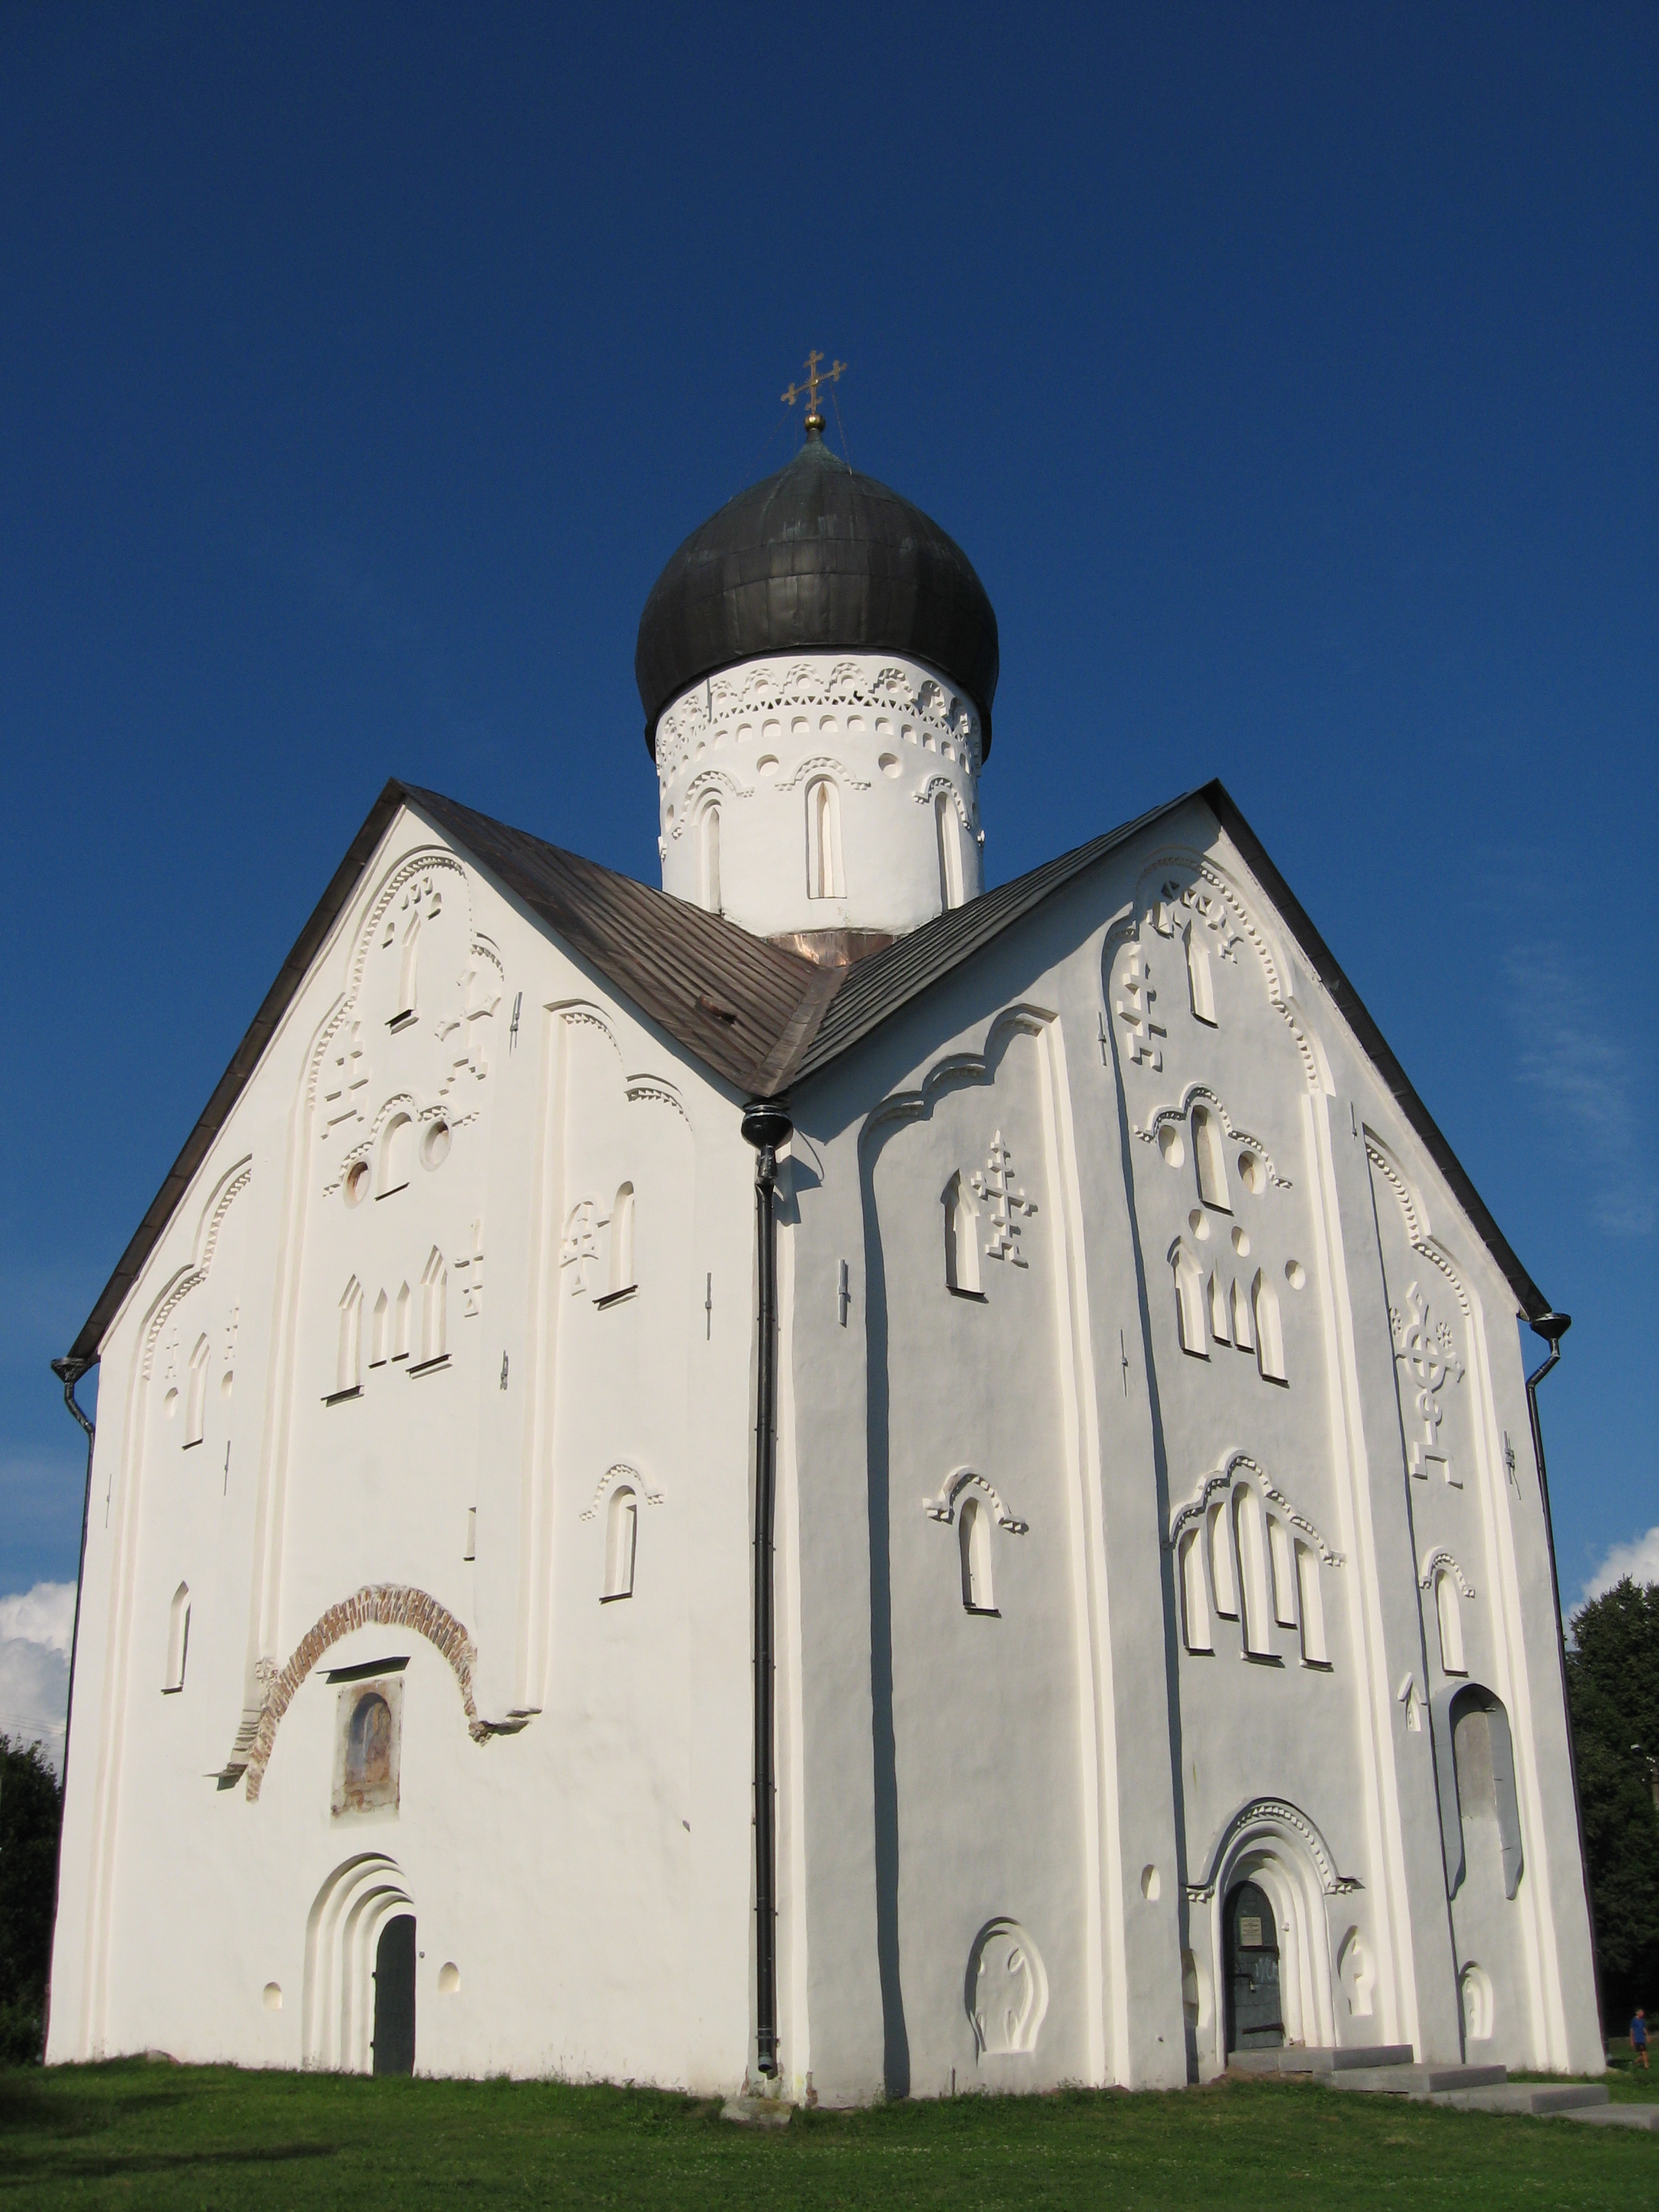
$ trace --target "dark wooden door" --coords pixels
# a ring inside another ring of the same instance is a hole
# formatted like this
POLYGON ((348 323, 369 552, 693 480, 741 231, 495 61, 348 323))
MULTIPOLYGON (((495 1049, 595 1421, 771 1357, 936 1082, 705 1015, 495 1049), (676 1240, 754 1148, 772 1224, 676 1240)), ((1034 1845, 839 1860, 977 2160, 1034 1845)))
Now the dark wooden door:
POLYGON ((378 1940, 374 1979, 373 2070, 375 2075, 412 2075, 415 2065, 416 1923, 412 1915, 403 1914, 386 1922, 378 1940))
POLYGON ((1228 1895, 1224 1921, 1227 1988, 1227 2046, 1229 2051, 1279 2046, 1284 2043, 1277 1929, 1271 1904, 1261 1888, 1249 1881, 1237 1885, 1228 1895))

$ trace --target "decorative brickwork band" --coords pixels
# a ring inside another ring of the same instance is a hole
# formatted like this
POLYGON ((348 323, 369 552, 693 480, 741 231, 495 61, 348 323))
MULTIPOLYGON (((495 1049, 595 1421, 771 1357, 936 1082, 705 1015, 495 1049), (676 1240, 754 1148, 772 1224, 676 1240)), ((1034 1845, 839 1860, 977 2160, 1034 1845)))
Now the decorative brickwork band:
POLYGON ((456 1676, 471 1737, 482 1744, 497 1731, 477 1714, 472 1690, 472 1672, 477 1652, 464 1625, 435 1599, 418 1589, 398 1585, 369 1585, 328 1609, 307 1633, 283 1668, 270 1682, 247 1761, 246 1794, 248 1802, 257 1802, 278 1725, 300 1686, 329 1648, 355 1630, 368 1626, 406 1627, 424 1637, 449 1662, 456 1676))

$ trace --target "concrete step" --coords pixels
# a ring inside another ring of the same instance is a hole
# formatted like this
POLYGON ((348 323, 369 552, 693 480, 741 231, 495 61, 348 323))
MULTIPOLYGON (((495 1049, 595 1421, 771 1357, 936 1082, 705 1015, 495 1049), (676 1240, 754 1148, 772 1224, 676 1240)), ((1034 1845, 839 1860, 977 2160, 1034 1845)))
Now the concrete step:
POLYGON ((1322 2075, 1364 2069, 1376 2069, 1411 2064, 1413 2054, 1410 2045, 1382 2045, 1341 2048, 1292 2046, 1233 2051, 1228 2058, 1229 2071, 1241 2075, 1322 2075))
POLYGON ((1580 2083, 1521 2083, 1433 2093, 1428 2101, 1460 2109, 1540 2116, 1597 2109, 1608 2104, 1608 2092, 1602 2086, 1580 2083))
POLYGON ((1634 2128, 1659 2134, 1659 2103, 1611 2103, 1593 2107, 1568 2109, 1561 2113, 1561 2117, 1599 2126, 1634 2128))
POLYGON ((1346 2091, 1388 2094, 1425 2100, 1438 2092, 1468 2090, 1501 2086, 1507 2082, 1507 2069, 1504 2065, 1413 2064, 1360 2068, 1333 2074, 1329 2078, 1331 2087, 1346 2091))

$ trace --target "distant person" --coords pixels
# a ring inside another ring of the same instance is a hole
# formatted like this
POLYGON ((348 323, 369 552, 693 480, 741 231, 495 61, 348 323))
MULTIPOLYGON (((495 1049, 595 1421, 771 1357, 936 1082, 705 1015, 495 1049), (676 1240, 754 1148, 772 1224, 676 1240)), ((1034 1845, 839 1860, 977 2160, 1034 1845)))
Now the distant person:
POLYGON ((1645 2070, 1649 2068, 1648 2036, 1644 2008, 1638 2007, 1631 2024, 1630 2038, 1634 2063, 1638 2063, 1645 2070))

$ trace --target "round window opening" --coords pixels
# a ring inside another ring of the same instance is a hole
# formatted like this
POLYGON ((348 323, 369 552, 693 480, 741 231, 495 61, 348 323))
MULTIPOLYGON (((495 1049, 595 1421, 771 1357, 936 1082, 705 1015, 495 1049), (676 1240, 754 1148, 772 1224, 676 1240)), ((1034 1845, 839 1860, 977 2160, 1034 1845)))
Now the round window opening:
POLYGON ((445 1121, 438 1121, 429 1126, 422 1137, 421 1152, 423 1165, 428 1169, 434 1169, 442 1164, 451 1148, 452 1134, 449 1125, 445 1121))

